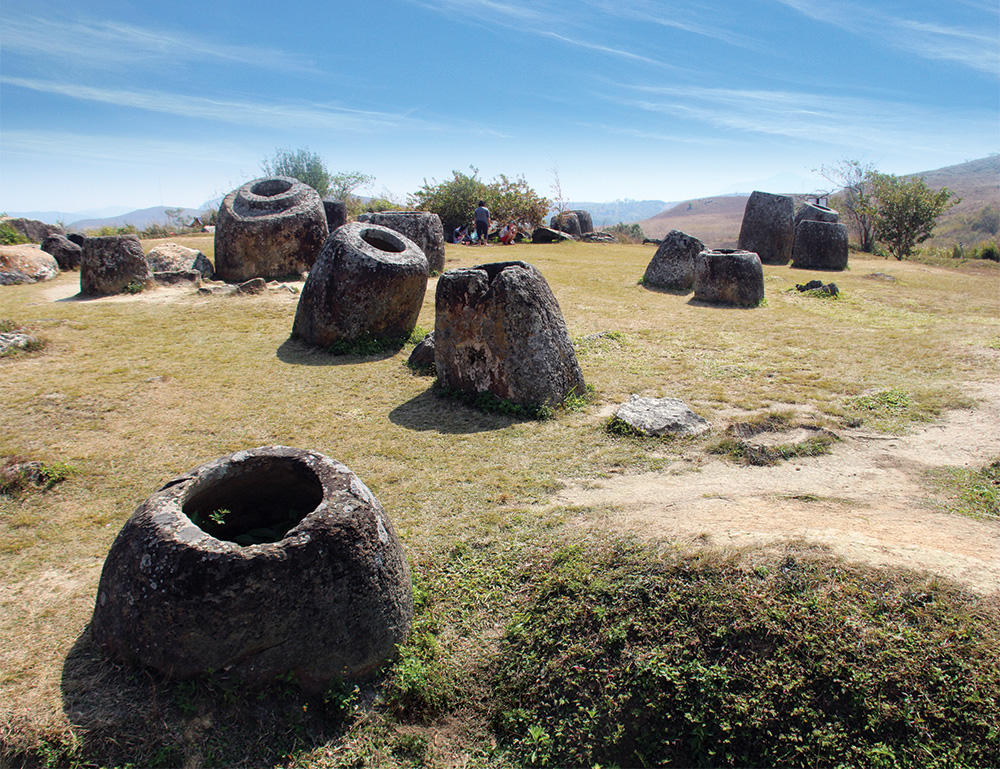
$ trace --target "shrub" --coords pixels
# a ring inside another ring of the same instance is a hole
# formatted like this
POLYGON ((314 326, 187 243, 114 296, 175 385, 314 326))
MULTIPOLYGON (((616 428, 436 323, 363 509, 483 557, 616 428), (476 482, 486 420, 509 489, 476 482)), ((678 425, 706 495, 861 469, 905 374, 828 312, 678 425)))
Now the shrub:
POLYGON ((18 231, 7 222, 0 221, 0 245, 13 245, 27 243, 31 242, 28 238, 18 231))
POLYGON ((627 224, 619 223, 605 228, 604 227, 603 232, 610 234, 617 238, 620 242, 633 244, 642 243, 646 237, 640 225, 636 223, 627 224))
POLYGON ((986 243, 978 248, 975 253, 976 258, 990 260, 996 262, 1000 262, 1000 250, 997 243, 986 243))
POLYGON ((983 766, 1000 763, 999 639, 994 608, 937 582, 794 553, 751 563, 703 554, 684 556, 622 542, 601 549, 563 548, 537 570, 548 575, 527 585, 527 603, 508 625, 493 671, 494 704, 492 719, 501 746, 509 751, 516 766, 983 766))

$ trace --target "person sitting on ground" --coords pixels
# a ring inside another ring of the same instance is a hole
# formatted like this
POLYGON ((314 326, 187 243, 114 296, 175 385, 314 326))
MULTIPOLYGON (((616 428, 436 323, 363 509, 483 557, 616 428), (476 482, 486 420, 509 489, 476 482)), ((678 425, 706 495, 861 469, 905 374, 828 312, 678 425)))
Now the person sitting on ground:
POLYGON ((501 244, 505 245, 509 245, 513 244, 517 231, 517 226, 512 222, 510 222, 504 226, 500 233, 499 239, 501 244))
POLYGON ((453 232, 453 243, 460 244, 471 244, 472 241, 469 235, 468 228, 464 225, 459 225, 453 232))

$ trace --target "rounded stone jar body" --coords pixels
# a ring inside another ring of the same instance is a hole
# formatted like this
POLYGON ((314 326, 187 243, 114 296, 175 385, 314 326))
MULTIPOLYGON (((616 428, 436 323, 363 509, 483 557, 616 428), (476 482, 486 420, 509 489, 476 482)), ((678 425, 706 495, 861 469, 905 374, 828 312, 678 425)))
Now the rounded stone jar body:
POLYGON ((750 307, 757 307, 764 298, 764 285, 762 265, 757 253, 740 250, 719 249, 703 251, 696 257, 693 283, 695 299, 707 302, 750 307))
POLYGON ((92 623, 93 640, 115 656, 181 678, 224 669, 250 682, 263 682, 292 673, 304 687, 318 689, 334 679, 364 676, 389 660, 408 634, 414 608, 408 563, 386 513, 364 483, 344 465, 318 453, 275 445, 233 453, 198 467, 166 484, 137 508, 115 540, 104 565, 92 623))
POLYGON ((296 276, 310 269, 329 232, 323 201, 314 189, 291 177, 278 176, 254 180, 229 193, 220 207, 214 242, 216 278, 229 281, 244 281, 258 277, 267 279, 296 276))

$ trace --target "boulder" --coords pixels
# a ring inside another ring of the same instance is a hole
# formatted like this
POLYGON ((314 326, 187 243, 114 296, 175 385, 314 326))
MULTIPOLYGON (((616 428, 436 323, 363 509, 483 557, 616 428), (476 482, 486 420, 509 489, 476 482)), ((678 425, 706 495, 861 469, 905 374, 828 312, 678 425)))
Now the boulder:
POLYGON ((347 466, 316 452, 277 446, 267 446, 226 455, 174 478, 140 504, 118 534, 104 563, 91 625, 95 643, 117 658, 155 669, 168 676, 182 678, 223 670, 249 682, 267 682, 278 676, 293 675, 307 690, 320 690, 333 679, 363 677, 390 659, 408 634, 413 612, 412 584, 406 557, 386 512, 368 488, 347 466))
POLYGON ((616 243, 619 241, 614 236, 606 232, 587 232, 582 235, 580 239, 584 242, 603 243, 616 243))
POLYGON ((84 245, 80 268, 80 278, 81 294, 88 296, 98 296, 119 294, 132 284, 138 284, 145 288, 152 285, 153 278, 138 238, 132 234, 127 236, 106 236, 87 238, 84 245))
MULTIPOLYGON (((38 349, 42 346, 42 341, 38 336, 26 332, 22 330, 16 331, 0 332, 0 358, 22 351, 38 349)), ((8 472, 12 469, 10 465, 0 467, 0 473, 8 472)), ((0 481, 5 480, 0 476, 0 481)))
POLYGON ((574 210, 566 212, 576 216, 579 222, 580 234, 584 235, 588 233, 594 232, 593 220, 590 212, 583 210, 574 210))
POLYGON ((40 243, 51 235, 66 235, 66 231, 60 226, 46 223, 33 219, 5 217, 1 220, 7 224, 22 235, 34 243, 40 243))
POLYGON ((650 398, 632 394, 628 402, 621 405, 615 414, 615 418, 637 432, 647 435, 658 436, 667 434, 682 436, 696 436, 711 429, 710 423, 705 419, 691 410, 684 402, 676 398, 650 398))
POLYGON ((164 270, 162 271, 153 271, 152 276, 155 283, 162 286, 191 285, 195 287, 199 287, 202 279, 202 273, 197 270, 164 270))
POLYGON ((567 234, 576 238, 580 237, 582 233, 581 228, 581 224, 578 215, 574 212, 567 211, 551 217, 550 224, 551 228, 567 234))
POLYGON ((435 368, 435 353, 434 332, 429 332, 415 347, 408 359, 407 366, 411 369, 419 373, 433 373, 435 368))
POLYGON ((794 268, 841 271, 847 269, 849 254, 849 241, 847 229, 844 224, 809 220, 803 220, 796 226, 792 266, 794 268))
POLYGON ((326 216, 328 227, 328 231, 332 233, 333 231, 347 222, 347 207, 345 202, 328 199, 323 199, 323 204, 326 216))
POLYGON ((538 227, 531 234, 532 243, 539 244, 552 243, 573 240, 573 237, 567 233, 552 228, 544 227, 538 227))
POLYGON ((265 293, 267 289, 267 283, 262 277, 258 277, 242 282, 236 286, 235 293, 243 295, 257 295, 265 293))
POLYGON ((145 256, 152 272, 181 271, 187 271, 194 270, 198 271, 203 279, 208 280, 213 279, 214 269, 212 264, 202 251, 173 243, 165 243, 153 247, 145 256))
POLYGON ((446 271, 439 279, 436 292, 435 365, 439 382, 443 387, 473 394, 486 392, 524 406, 556 406, 572 393, 583 394, 585 383, 559 306, 549 286, 537 269, 525 262, 511 261, 446 271))
POLYGON ((660 288, 679 290, 688 290, 693 286, 695 262, 697 257, 706 247, 699 239, 675 229, 670 231, 662 240, 647 267, 642 281, 644 285, 660 288))
POLYGON ((757 254, 741 250, 719 249, 721 250, 704 250, 696 257, 693 286, 695 299, 707 302, 752 307, 758 306, 764 300, 764 285, 762 265, 757 254))
POLYGON ((418 211, 386 211, 361 214, 357 219, 361 222, 368 222, 395 230, 412 241, 423 251, 428 263, 430 271, 435 274, 443 271, 445 259, 444 233, 441 221, 437 214, 418 211))
POLYGON ((820 204, 806 201, 808 202, 803 202, 795 214, 794 221, 794 226, 797 226, 802 221, 806 220, 836 223, 839 221, 839 212, 826 206, 820 204))
POLYGON ((71 232, 66 235, 68 240, 82 248, 87 237, 85 234, 78 232, 71 232))
POLYGON ((35 283, 56 277, 59 273, 59 266, 56 260, 52 255, 45 252, 37 245, 30 244, 0 246, 0 285, 11 285, 35 283))
POLYGON ((61 270, 66 271, 79 268, 82 257, 82 247, 62 235, 50 235, 44 239, 41 245, 41 249, 55 258, 61 270))
POLYGON ((739 249, 756 253, 763 264, 785 265, 791 259, 794 235, 794 203, 792 197, 762 192, 754 191, 748 200, 744 213, 738 243, 739 249))
POLYGON ((371 339, 390 343, 408 337, 415 327, 427 286, 429 267, 423 252, 415 243, 393 229, 365 222, 354 222, 343 225, 330 235, 304 285, 295 316, 292 335, 314 345, 328 347, 334 344, 371 339))
POLYGON ((254 180, 229 193, 220 207, 214 240, 216 277, 223 280, 241 282, 255 277, 276 278, 298 275, 311 268, 328 234, 326 214, 322 201, 314 189, 291 177, 276 176, 254 180))

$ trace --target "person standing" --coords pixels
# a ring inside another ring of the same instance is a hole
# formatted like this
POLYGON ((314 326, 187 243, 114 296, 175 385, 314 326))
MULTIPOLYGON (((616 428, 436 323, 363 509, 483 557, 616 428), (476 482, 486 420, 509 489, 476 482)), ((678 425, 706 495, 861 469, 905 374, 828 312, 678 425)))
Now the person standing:
POLYGON ((487 245, 487 240, 490 223, 490 213, 483 200, 479 200, 478 205, 474 213, 474 218, 477 236, 478 241, 480 245, 487 245))

